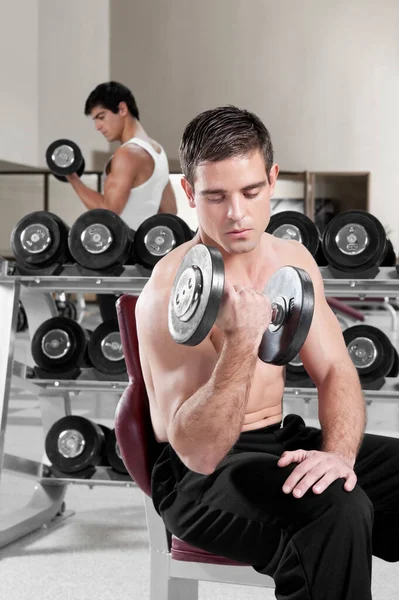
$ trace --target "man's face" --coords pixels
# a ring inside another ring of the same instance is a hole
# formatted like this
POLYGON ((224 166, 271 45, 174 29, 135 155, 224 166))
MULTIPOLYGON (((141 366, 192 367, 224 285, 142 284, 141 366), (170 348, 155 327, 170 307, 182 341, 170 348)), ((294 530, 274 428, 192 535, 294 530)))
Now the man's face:
POLYGON ((182 183, 188 197, 190 206, 196 207, 198 220, 203 233, 229 253, 236 254, 249 252, 257 246, 270 218, 270 198, 273 194, 278 172, 278 166, 273 164, 268 181, 266 173, 264 158, 260 151, 256 151, 248 155, 230 158, 216 162, 208 162, 200 164, 196 170, 193 190, 184 178, 182 183))
POLYGON ((123 126, 124 122, 119 110, 115 115, 112 111, 101 106, 95 106, 91 112, 91 116, 94 122, 97 131, 98 131, 104 135, 108 142, 119 140, 123 130, 123 126))

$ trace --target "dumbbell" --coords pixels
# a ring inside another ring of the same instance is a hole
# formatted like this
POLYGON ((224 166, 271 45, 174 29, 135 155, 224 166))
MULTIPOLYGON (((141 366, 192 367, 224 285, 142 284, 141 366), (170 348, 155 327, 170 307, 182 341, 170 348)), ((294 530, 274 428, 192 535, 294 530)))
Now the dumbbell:
POLYGON ((71 227, 68 240, 70 252, 77 263, 88 269, 101 271, 109 268, 126 264, 131 256, 134 231, 115 213, 106 209, 92 209, 82 214, 71 227))
POLYGON ((120 452, 119 446, 116 439, 115 429, 112 429, 106 439, 105 446, 105 453, 109 464, 115 472, 120 473, 118 474, 128 475, 128 472, 123 462, 120 452))
POLYGON ((25 310, 21 302, 19 302, 17 318, 17 324, 16 328, 17 332, 21 332, 27 329, 28 326, 27 317, 25 310))
POLYGON ((271 234, 276 237, 288 240, 294 240, 303 244, 316 259, 322 259, 322 255, 320 252, 320 234, 318 229, 314 222, 309 217, 302 213, 295 211, 282 211, 271 216, 266 232, 271 234))
POLYGON ((100 464, 105 445, 105 437, 104 432, 100 426, 86 418, 79 416, 66 416, 55 422, 49 430, 45 439, 45 450, 48 457, 53 466, 60 471, 67 474, 79 473, 89 468, 93 468, 100 464))
POLYGON ((67 181, 66 176, 75 173, 80 177, 83 173, 85 168, 85 162, 81 151, 77 144, 70 140, 66 139, 60 139, 55 141, 47 148, 46 155, 46 162, 53 175, 59 180, 65 182, 67 181))
POLYGON ((396 351, 390 340, 386 334, 376 327, 370 325, 362 324, 347 328, 343 333, 344 338, 348 351, 353 363, 357 370, 360 380, 362 384, 378 380, 387 376, 391 376, 395 374, 397 370, 397 360, 396 351))
POLYGON ((70 258, 68 247, 68 239, 69 227, 56 215, 47 211, 35 211, 25 216, 17 223, 12 232, 11 237, 11 246, 17 265, 33 272, 38 269, 42 269, 55 264, 65 264, 70 258))
POLYGON ((145 220, 138 228, 134 237, 134 255, 136 262, 146 268, 151 269, 166 255, 175 248, 188 241, 193 238, 193 233, 187 223, 182 219, 176 215, 165 213, 161 213, 152 216, 145 220))
POLYGON ((56 374, 69 371, 78 367, 83 366, 85 353, 89 338, 89 335, 76 321, 63 317, 54 317, 43 322, 38 328, 32 338, 31 347, 32 356, 37 366, 47 372, 56 374))
MULTIPOLYGON (((176 343, 192 346, 199 344, 205 339, 214 324, 218 314, 224 291, 224 264, 222 254, 215 248, 198 243, 188 251, 178 269, 173 284, 168 307, 168 325, 170 334, 176 343)), ((263 335, 258 354, 263 362, 281 365, 289 363, 298 353, 306 338, 312 322, 314 306, 314 294, 312 282, 307 272, 302 269, 287 266, 277 270, 269 280, 263 292, 270 299, 272 310, 272 319, 270 325, 263 335)))
POLYGON ((388 239, 384 228, 380 221, 373 215, 363 210, 349 210, 335 216, 327 225, 323 234, 322 243, 324 254, 329 264, 338 270, 350 272, 355 272, 360 269, 364 270, 391 261, 393 266, 396 262, 392 244, 388 239))
POLYGON ((102 323, 92 332, 88 345, 88 359, 91 365, 100 372, 107 375, 118 375, 126 372, 126 366, 124 358, 120 332, 117 319, 112 319, 102 323))

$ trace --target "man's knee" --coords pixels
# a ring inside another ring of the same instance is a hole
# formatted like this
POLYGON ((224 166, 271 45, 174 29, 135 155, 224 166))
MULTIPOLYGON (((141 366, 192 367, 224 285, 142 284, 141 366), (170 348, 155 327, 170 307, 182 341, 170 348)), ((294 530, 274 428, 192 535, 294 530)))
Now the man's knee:
POLYGON ((331 518, 335 520, 337 527, 345 527, 349 526, 353 528, 365 526, 371 530, 374 518, 374 511, 372 503, 364 491, 357 485, 351 492, 347 492, 344 488, 344 480, 340 479, 331 484, 322 495, 326 494, 325 505, 329 510, 331 518))

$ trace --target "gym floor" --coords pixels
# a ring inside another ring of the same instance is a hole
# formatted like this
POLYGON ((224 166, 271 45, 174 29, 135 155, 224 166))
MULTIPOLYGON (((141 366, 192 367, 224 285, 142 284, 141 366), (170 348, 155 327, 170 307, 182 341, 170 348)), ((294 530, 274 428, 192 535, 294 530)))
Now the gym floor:
MULTIPOLYGON (((142 495, 138 488, 96 486, 92 489, 85 485, 69 485, 66 496, 67 509, 76 512, 52 529, 43 528, 5 547, 0 550, 0 597, 15 600, 44 600, 61 597, 65 600, 116 600, 149 600, 149 549, 142 495)), ((35 460, 42 460, 44 443, 38 400, 22 391, 10 398, 5 445, 6 452, 35 460)), ((34 481, 4 471, 0 483, 0 512, 2 516, 24 505, 31 497, 34 481)), ((250 600, 270 599, 275 598, 273 590, 213 583, 200 583, 200 600, 250 600)), ((389 564, 374 558, 373 567, 373 600, 397 600, 399 584, 399 564, 389 564)), ((392 403, 373 402, 368 409, 368 431, 399 437, 399 406, 392 403)), ((73 412, 111 426, 117 399, 98 395, 94 398, 80 398, 73 412)), ((284 412, 301 414, 310 425, 315 423, 317 411, 316 401, 306 404, 300 399, 285 401, 284 412)), ((368 314, 367 322, 383 329, 398 346, 398 340, 391 330, 391 320, 388 313, 380 310, 368 314)), ((15 356, 22 361, 29 349, 28 335, 25 331, 17 336, 15 356)), ((88 312, 83 325, 89 327, 99 322, 95 307, 88 312)))

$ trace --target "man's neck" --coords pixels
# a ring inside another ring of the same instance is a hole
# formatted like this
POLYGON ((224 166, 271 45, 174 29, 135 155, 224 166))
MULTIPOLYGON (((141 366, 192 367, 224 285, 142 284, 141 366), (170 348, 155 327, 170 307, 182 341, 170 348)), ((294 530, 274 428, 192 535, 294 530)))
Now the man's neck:
POLYGON ((123 144, 130 140, 131 138, 136 137, 138 132, 140 128, 139 124, 136 119, 131 118, 133 119, 127 121, 122 133, 120 140, 121 144, 123 144))

